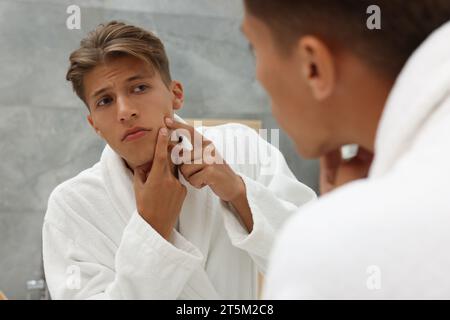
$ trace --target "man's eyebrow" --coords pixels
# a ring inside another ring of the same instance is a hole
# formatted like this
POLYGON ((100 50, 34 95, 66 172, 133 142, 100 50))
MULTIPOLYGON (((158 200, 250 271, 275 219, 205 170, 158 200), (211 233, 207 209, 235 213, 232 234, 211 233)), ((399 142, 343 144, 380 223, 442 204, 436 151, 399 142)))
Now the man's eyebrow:
POLYGON ((137 74, 127 79, 126 82, 130 82, 136 80, 144 79, 146 78, 150 78, 153 76, 151 75, 141 74, 137 74))
MULTIPOLYGON (((126 78, 126 82, 131 82, 131 81, 143 79, 153 77, 150 75, 141 74, 137 74, 133 76, 132 76, 127 79, 126 78)), ((110 87, 105 87, 94 92, 91 96, 93 98, 94 98, 102 94, 108 90, 109 88, 110 87)))
POLYGON ((102 94, 108 90, 109 88, 110 87, 107 87, 100 89, 94 92, 91 96, 91 98, 94 98, 102 94))

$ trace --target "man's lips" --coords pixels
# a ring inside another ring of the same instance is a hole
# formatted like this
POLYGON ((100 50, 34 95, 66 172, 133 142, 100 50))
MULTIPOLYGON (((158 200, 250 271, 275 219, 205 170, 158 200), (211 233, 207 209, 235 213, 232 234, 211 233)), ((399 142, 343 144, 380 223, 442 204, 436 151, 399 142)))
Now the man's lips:
POLYGON ((132 141, 140 138, 146 135, 152 129, 138 128, 134 128, 132 129, 127 131, 124 135, 122 141, 132 141))

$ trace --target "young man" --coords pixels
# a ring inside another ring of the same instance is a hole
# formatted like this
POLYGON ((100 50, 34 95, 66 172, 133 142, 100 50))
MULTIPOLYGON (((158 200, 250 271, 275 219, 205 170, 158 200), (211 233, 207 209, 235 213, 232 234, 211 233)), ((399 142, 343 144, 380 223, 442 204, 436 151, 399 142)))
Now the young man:
MULTIPOLYGON (((450 25, 450 2, 446 0, 422 0, 418 1, 386 0, 376 1, 380 10, 381 30, 367 28, 366 21, 370 16, 372 1, 289 0, 246 0, 243 30, 255 52, 258 78, 272 98, 273 114, 295 142, 299 152, 304 156, 313 158, 327 156, 347 144, 357 144, 370 154, 353 168, 362 177, 371 154, 375 154, 368 178, 347 184, 305 207, 287 223, 274 250, 267 280, 266 298, 310 299, 373 298, 448 298, 450 294, 450 258, 449 249, 450 204, 448 197, 450 169, 449 139, 450 135, 450 25)), ((328 182, 332 181, 341 170, 329 172, 328 182)), ((353 169, 343 164, 347 173, 353 169)))
POLYGON ((45 273, 51 295, 53 299, 218 299, 253 299, 257 297, 257 270, 264 272, 268 254, 275 234, 283 221, 300 206, 316 197, 311 189, 298 182, 288 168, 280 152, 247 127, 233 124, 199 129, 203 135, 181 121, 174 120, 174 112, 183 106, 183 88, 180 82, 171 80, 168 61, 163 45, 157 37, 143 29, 121 23, 111 22, 93 31, 70 57, 70 66, 67 76, 77 94, 89 109, 87 120, 107 144, 98 163, 57 187, 50 196, 43 229, 43 249, 45 273), (185 147, 180 149, 177 141, 173 142, 174 133, 183 135, 185 147), (268 157, 258 158, 262 150, 269 148, 268 157), (256 155, 256 161, 248 162, 247 154, 256 155))

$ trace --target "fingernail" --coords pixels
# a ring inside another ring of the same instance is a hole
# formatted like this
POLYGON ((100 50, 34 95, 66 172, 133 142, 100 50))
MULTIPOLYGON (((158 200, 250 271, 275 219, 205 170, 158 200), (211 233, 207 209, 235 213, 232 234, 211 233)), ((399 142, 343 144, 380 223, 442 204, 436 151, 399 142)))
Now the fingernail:
POLYGON ((167 125, 172 125, 173 124, 173 120, 170 118, 165 118, 165 121, 167 125))
POLYGON ((164 136, 167 136, 168 135, 168 131, 167 128, 161 128, 160 130, 160 134, 164 136))

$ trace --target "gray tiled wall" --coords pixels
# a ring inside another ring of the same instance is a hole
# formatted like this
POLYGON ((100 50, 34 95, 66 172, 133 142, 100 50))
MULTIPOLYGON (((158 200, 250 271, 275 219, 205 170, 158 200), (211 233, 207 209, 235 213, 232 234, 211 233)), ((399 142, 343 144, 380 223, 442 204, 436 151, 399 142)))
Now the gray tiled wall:
MULTIPOLYGON (((0 0, 0 182, 0 289, 12 298, 26 298, 26 280, 42 278, 41 261, 41 226, 49 194, 56 185, 95 163, 99 157, 103 144, 93 133, 85 120, 86 110, 64 79, 69 52, 76 48, 81 37, 100 22, 117 19, 133 23, 154 30, 164 40, 170 58, 173 77, 185 83, 186 103, 179 115, 189 117, 262 119, 265 128, 278 128, 272 117, 267 97, 255 80, 253 61, 246 42, 238 30, 242 14, 241 0, 88 0, 80 1, 58 0, 0 0), (82 11, 82 30, 68 30, 65 25, 67 16, 66 9, 69 4, 79 4, 82 11)), ((317 162, 299 160, 289 139, 282 133, 280 147, 292 169, 300 180, 317 189, 317 162)))

